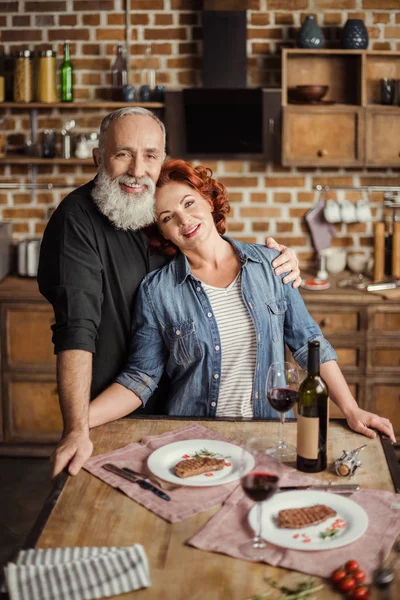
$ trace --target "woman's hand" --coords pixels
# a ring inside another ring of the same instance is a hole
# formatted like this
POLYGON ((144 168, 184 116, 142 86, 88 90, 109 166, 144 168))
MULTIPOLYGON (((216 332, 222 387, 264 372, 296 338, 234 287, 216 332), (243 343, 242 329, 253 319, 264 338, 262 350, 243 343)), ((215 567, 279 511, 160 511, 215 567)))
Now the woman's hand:
POLYGON ((393 428, 392 423, 386 418, 381 417, 373 413, 364 410, 360 408, 356 408, 350 413, 352 414, 346 416, 347 422, 351 429, 372 439, 376 438, 377 434, 373 429, 380 431, 390 438, 393 443, 396 443, 396 439, 393 428))
POLYGON ((268 237, 266 241, 266 246, 269 248, 276 249, 281 253, 280 256, 276 257, 272 263, 275 275, 279 275, 283 273, 289 273, 282 279, 283 283, 287 283, 292 282, 292 287, 297 289, 300 285, 302 280, 300 275, 299 264, 296 254, 294 250, 278 243, 271 237, 268 237))

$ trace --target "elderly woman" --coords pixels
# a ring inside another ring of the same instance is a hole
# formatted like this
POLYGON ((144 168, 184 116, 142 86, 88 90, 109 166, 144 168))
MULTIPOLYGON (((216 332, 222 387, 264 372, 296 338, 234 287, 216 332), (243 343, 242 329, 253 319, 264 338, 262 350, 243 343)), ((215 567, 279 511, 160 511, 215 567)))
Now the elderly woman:
POLYGON ((278 254, 275 250, 223 237, 229 205, 225 188, 213 178, 210 169, 194 167, 180 160, 171 160, 164 165, 157 186, 155 207, 156 224, 147 230, 151 245, 157 250, 175 258, 165 267, 148 275, 141 284, 134 313, 130 356, 126 367, 113 384, 90 403, 89 422, 91 427, 125 416, 148 401, 165 370, 171 381, 169 397, 165 399, 167 414, 180 416, 276 418, 276 414, 267 401, 265 388, 267 372, 271 363, 284 360, 284 342, 289 346, 295 360, 306 368, 308 340, 319 339, 321 351, 321 374, 329 388, 331 398, 343 412, 351 429, 370 437, 377 435, 370 427, 379 429, 395 441, 391 421, 360 409, 353 397, 337 364, 336 354, 308 312, 298 291, 284 284, 274 275, 271 263, 278 254))

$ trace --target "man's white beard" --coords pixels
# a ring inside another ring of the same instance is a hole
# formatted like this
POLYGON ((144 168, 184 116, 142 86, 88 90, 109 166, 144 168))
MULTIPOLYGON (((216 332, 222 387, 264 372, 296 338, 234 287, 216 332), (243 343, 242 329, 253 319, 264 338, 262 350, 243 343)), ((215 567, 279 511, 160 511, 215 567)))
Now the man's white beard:
POLYGON ((135 230, 140 229, 151 224, 155 221, 155 203, 154 199, 155 189, 155 184, 149 177, 145 176, 138 178, 123 175, 112 180, 104 170, 100 170, 94 184, 92 195, 94 201, 100 212, 106 216, 116 228, 124 230, 135 230), (128 186, 139 185, 144 185, 146 189, 143 192, 134 194, 124 192, 120 184, 122 183, 128 186))

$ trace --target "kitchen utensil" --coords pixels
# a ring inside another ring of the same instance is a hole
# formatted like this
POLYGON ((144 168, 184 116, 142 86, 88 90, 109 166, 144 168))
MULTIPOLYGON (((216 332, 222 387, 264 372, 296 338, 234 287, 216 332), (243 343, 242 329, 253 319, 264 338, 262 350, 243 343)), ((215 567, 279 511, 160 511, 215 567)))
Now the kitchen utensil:
POLYGON ((319 485, 310 485, 288 486, 280 486, 276 493, 297 490, 308 490, 325 491, 343 494, 350 494, 360 489, 360 485, 356 484, 323 484, 319 485))
POLYGON ((335 461, 335 468, 336 472, 339 476, 346 477, 352 477, 357 469, 362 463, 358 459, 359 452, 367 446, 365 444, 351 451, 343 450, 342 456, 335 461))
POLYGON ((130 473, 110 463, 103 464, 103 468, 118 475, 123 478, 134 483, 136 483, 142 488, 152 492, 159 497, 167 501, 170 501, 170 497, 150 483, 133 475, 130 473))
POLYGON ((300 98, 306 101, 319 101, 325 96, 329 89, 329 85, 297 85, 295 89, 297 93, 298 98, 300 98))

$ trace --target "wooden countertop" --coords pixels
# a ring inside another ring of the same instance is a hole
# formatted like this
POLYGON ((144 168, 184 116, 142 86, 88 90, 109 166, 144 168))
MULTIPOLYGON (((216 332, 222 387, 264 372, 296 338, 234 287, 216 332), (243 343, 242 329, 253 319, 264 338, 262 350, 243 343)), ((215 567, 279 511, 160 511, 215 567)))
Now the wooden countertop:
MULTIPOLYGON (((174 600, 198 599, 217 600, 243 600, 266 588, 265 577, 286 583, 303 580, 305 576, 263 564, 239 560, 220 554, 201 551, 186 545, 186 541, 202 528, 218 509, 209 510, 174 524, 166 522, 108 485, 83 470, 76 476, 68 479, 37 542, 36 547, 127 545, 137 542, 144 545, 150 564, 152 587, 123 596, 137 600, 153 599, 174 600)), ((370 440, 349 430, 342 422, 331 422, 328 450, 328 463, 340 456, 343 449, 352 449, 366 443, 367 447, 360 456, 362 463, 353 480, 363 487, 393 491, 393 486, 380 439, 370 440)), ((99 427, 91 432, 96 454, 107 452, 137 441, 148 435, 155 435, 181 427, 193 422, 167 418, 122 420, 99 427)), ((272 441, 277 440, 279 423, 275 422, 247 422, 208 420, 201 424, 239 443, 251 434, 270 436, 272 441)), ((325 588, 313 596, 318 600, 337 600, 341 597, 326 582, 325 588)), ((322 481, 344 481, 328 470, 314 476, 322 481)), ((295 442, 296 423, 286 423, 288 442, 295 442)))
MULTIPOLYGON (((346 303, 358 305, 378 304, 384 302, 389 304, 394 303, 399 303, 399 297, 391 300, 390 297, 386 299, 381 295, 347 287, 341 288, 337 286, 338 282, 346 277, 347 272, 334 276, 330 276, 331 287, 326 290, 310 291, 300 287, 300 292, 306 303, 310 301, 327 302, 336 302, 344 299, 346 303)), ((0 282, 0 301, 5 300, 46 301, 39 291, 36 278, 30 278, 14 276, 9 276, 0 282)), ((303 279, 308 277, 307 273, 302 273, 303 279)))

